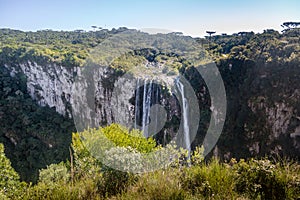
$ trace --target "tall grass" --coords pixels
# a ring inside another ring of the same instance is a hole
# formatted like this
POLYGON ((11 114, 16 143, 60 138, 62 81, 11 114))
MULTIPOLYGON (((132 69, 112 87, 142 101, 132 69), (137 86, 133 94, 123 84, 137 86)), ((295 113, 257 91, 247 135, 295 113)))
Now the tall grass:
MULTIPOLYGON (((258 160, 252 159, 248 161, 242 160, 238 162, 222 163, 217 159, 213 158, 208 164, 203 162, 199 164, 190 166, 171 167, 155 171, 137 175, 131 174, 110 169, 96 173, 93 177, 89 176, 82 176, 72 182, 62 178, 58 180, 51 179, 51 173, 44 180, 40 180, 37 185, 29 185, 22 195, 21 199, 63 199, 69 200, 82 199, 104 199, 127 200, 135 199, 146 200, 170 200, 193 199, 300 199, 300 164, 292 162, 273 163, 267 159, 258 160)), ((11 199, 20 199, 19 196, 11 199)), ((43 170, 43 175, 47 172, 43 170)))

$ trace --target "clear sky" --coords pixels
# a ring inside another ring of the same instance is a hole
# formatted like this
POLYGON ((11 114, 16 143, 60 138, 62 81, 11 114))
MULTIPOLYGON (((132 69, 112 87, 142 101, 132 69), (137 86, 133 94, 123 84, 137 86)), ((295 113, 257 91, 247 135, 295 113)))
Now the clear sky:
POLYGON ((198 36, 204 36, 206 30, 212 30, 218 33, 232 33, 242 31, 248 31, 261 32, 265 29, 272 28, 272 29, 281 30, 280 24, 286 21, 300 21, 300 0, 194 0, 100 0, 23 0, 0 0, 0 28, 9 28, 34 31, 43 29, 64 30, 71 30, 80 29, 91 30, 91 26, 94 25, 110 29, 125 26, 131 28, 156 28, 165 29, 182 32, 187 35, 198 36))

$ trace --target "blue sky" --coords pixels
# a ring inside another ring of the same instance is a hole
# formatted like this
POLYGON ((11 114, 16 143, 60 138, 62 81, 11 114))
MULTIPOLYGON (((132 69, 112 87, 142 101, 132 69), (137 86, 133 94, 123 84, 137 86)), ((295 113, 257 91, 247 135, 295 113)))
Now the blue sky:
POLYGON ((187 35, 198 36, 204 36, 206 30, 213 30, 219 33, 232 33, 242 31, 249 31, 260 32, 268 28, 272 28, 277 30, 281 30, 280 24, 286 21, 300 21, 300 0, 253 0, 249 1, 243 0, 151 0, 80 0, 53 0, 49 1, 39 0, 0 0, 0 28, 10 28, 24 30, 39 30, 43 29, 64 30, 71 30, 80 29, 91 30, 92 24, 110 29, 125 26, 131 28, 156 28, 165 29, 182 32, 187 35))

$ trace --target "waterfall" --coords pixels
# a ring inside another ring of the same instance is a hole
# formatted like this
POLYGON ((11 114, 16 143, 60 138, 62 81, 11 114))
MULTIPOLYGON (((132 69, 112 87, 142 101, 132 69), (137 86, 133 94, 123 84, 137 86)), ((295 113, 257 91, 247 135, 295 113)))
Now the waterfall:
MULTIPOLYGON (((151 106, 155 104, 159 104, 160 96, 160 88, 153 84, 153 80, 149 80, 145 79, 143 82, 143 91, 141 91, 140 83, 142 83, 142 80, 138 79, 137 80, 135 96, 135 114, 134 118, 135 120, 134 127, 139 128, 138 123, 141 122, 141 126, 140 129, 142 130, 145 137, 149 137, 152 133, 157 133, 158 118, 157 113, 158 115, 158 105, 154 110, 154 117, 152 113, 151 118, 150 120, 150 111, 151 106), (151 126, 150 126, 150 121, 151 119, 151 126), (140 93, 143 92, 143 94, 140 93)), ((179 78, 175 80, 175 84, 180 94, 182 105, 181 114, 182 112, 183 134, 183 138, 182 142, 184 146, 188 151, 190 158, 191 144, 190 138, 189 121, 189 104, 187 100, 183 83, 182 83, 179 78)), ((163 136, 166 137, 166 135, 163 136)))
MULTIPOLYGON (((155 132, 156 132, 156 127, 158 122, 157 119, 157 115, 156 117, 152 116, 151 117, 153 117, 152 122, 150 127, 150 122, 150 109, 152 105, 159 103, 159 88, 157 87, 153 84, 153 80, 144 80, 143 89, 143 94, 141 94, 140 84, 141 80, 137 79, 136 89, 135 96, 135 105, 134 128, 139 128, 138 124, 140 124, 137 122, 141 122, 141 129, 143 132, 145 137, 148 137, 155 132)), ((158 109, 156 106, 155 113, 158 113, 158 109)))
POLYGON ((143 98, 143 102, 142 106, 143 104, 142 117, 142 130, 144 134, 144 136, 146 136, 145 134, 146 118, 146 102, 147 86, 147 81, 145 78, 144 83, 143 98))
POLYGON ((137 79, 136 88, 135 104, 135 115, 134 128, 137 129, 138 125, 137 126, 137 122, 139 118, 139 108, 138 110, 139 104, 139 97, 140 99, 139 92, 140 94, 139 89, 139 79, 137 79))
POLYGON ((144 91, 143 108, 143 119, 142 124, 144 135, 145 137, 149 137, 149 129, 148 131, 149 125, 148 127, 150 120, 150 112, 152 96, 152 80, 150 81, 148 85, 148 90, 147 87, 147 82, 145 79, 144 87, 144 91), (146 127, 147 125, 147 129, 146 127))
POLYGON ((184 85, 181 83, 179 78, 175 80, 175 83, 181 95, 182 105, 182 110, 183 126, 184 142, 185 146, 189 153, 189 157, 190 155, 190 150, 191 152, 190 144, 191 146, 190 138, 189 129, 188 108, 189 107, 187 99, 185 97, 184 89, 184 85))
MULTIPOLYGON (((156 106, 155 113, 155 125, 152 130, 153 131, 155 132, 153 133, 157 133, 159 131, 157 126, 158 124, 158 108, 160 107, 156 106)), ((157 88, 156 89, 156 91, 155 102, 153 103, 158 104, 159 104, 159 87, 156 87, 154 88, 153 89, 157 88)))

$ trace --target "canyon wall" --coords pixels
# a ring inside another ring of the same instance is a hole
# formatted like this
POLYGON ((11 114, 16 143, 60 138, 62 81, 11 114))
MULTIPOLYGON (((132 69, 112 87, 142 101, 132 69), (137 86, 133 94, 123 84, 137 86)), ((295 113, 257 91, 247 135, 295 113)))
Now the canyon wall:
MULTIPOLYGON (((225 60, 218 66, 223 78, 227 95, 227 116, 223 132, 213 153, 223 158, 273 155, 296 157, 300 156, 300 78, 300 71, 297 66, 285 66, 277 65, 273 66, 263 65, 248 61, 232 60, 225 60)), ((150 87, 150 80, 122 74, 111 68, 103 67, 85 71, 78 67, 65 67, 54 64, 50 64, 46 66, 41 66, 33 62, 27 62, 13 67, 6 65, 13 77, 18 72, 23 73, 26 77, 28 94, 41 106, 53 107, 57 112, 66 117, 74 119, 78 131, 88 127, 105 125, 115 122, 122 124, 128 127, 133 127, 137 125, 134 121, 139 113, 138 126, 143 127, 143 108, 143 103, 139 102, 146 100, 142 98, 145 90, 144 85, 137 87, 137 83, 146 81, 146 87, 150 87)), ((166 124, 156 138, 162 143, 165 136, 172 138, 179 127, 181 116, 180 99, 170 92, 167 84, 163 82, 153 86, 153 94, 149 94, 152 101, 166 108, 166 124), (159 101, 154 99, 156 88, 161 90, 159 101)), ((190 70, 186 70, 184 74, 190 82, 194 82, 193 86, 198 97, 202 120, 199 124, 199 130, 196 138, 193 142, 193 146, 200 144, 203 140, 211 112, 209 94, 203 81, 194 81, 200 76, 190 70)))

